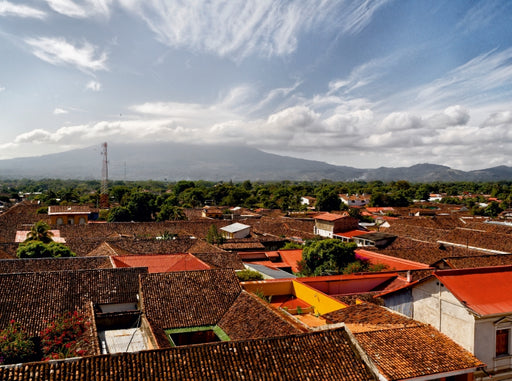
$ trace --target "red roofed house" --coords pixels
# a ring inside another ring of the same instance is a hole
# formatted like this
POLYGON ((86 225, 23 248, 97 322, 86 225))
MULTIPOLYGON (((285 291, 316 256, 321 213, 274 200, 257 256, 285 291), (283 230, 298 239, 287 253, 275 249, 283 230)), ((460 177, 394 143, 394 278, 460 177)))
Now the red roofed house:
POLYGON ((511 292, 512 278, 512 266, 501 266, 454 270, 438 270, 431 276, 403 288, 381 295, 387 307, 400 312, 414 319, 431 325, 471 352, 487 365, 486 371, 497 376, 493 379, 512 379, 512 296, 511 292))
POLYGON ((82 205, 65 206, 61 205, 54 206, 48 206, 48 214, 51 221, 51 225, 76 224, 87 224, 92 211, 90 207, 82 205))
POLYGON ((346 232, 346 231, 357 230, 359 225, 359 221, 345 213, 343 214, 323 213, 314 217, 315 221, 314 234, 318 235, 323 237, 332 238, 335 233, 346 232))

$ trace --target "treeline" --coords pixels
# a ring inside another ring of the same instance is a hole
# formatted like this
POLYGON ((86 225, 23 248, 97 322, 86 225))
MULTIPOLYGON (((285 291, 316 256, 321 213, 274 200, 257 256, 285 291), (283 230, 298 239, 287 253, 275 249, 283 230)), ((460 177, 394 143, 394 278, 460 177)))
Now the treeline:
MULTIPOLYGON (((428 200, 430 193, 442 193, 447 195, 445 202, 464 204, 473 209, 486 200, 481 195, 485 194, 498 199, 496 210, 508 209, 512 204, 512 182, 482 183, 463 182, 445 183, 411 183, 404 181, 385 182, 380 181, 334 182, 330 181, 312 182, 252 182, 248 180, 239 183, 225 182, 191 181, 182 180, 177 182, 145 181, 129 182, 115 181, 109 182, 109 194, 111 205, 115 206, 110 212, 109 218, 115 221, 126 220, 142 221, 176 219, 184 218, 181 208, 195 208, 209 205, 238 206, 252 208, 280 209, 284 211, 297 211, 306 210, 306 206, 301 204, 301 197, 306 196, 316 197, 316 209, 325 211, 340 210, 347 208, 339 200, 338 194, 371 194, 371 206, 408 206, 415 200, 428 200)), ((88 204, 94 206, 98 206, 101 183, 97 180, 84 181, 51 179, 39 180, 0 180, 0 201, 5 202, 20 200, 23 196, 38 200, 44 205, 69 204, 88 204)))

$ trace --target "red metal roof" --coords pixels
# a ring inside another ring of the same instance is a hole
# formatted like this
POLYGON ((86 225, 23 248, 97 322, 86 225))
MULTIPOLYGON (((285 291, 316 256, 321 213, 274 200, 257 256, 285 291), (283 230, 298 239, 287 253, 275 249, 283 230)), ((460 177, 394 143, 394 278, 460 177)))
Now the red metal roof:
POLYGON ((292 249, 288 250, 280 250, 279 253, 283 261, 284 262, 289 264, 293 272, 299 272, 299 269, 297 263, 298 261, 302 260, 302 249, 292 249))
POLYGON ((510 293, 510 287, 512 283, 512 266, 502 266, 500 267, 491 267, 456 270, 444 270, 436 271, 434 274, 442 283, 455 297, 469 308, 481 316, 508 313, 512 312, 512 296, 510 293))
POLYGON ((369 231, 357 230, 351 230, 353 231, 339 232, 334 234, 334 235, 346 238, 353 238, 353 237, 362 235, 370 233, 369 231))
POLYGON ((365 250, 361 249, 356 249, 356 255, 361 258, 369 260, 371 264, 383 264, 387 266, 389 270, 402 271, 406 270, 419 269, 428 269, 429 265, 422 263, 404 259, 402 258, 394 257, 365 250))
POLYGON ((191 254, 173 254, 171 255, 154 255, 132 256, 122 256, 112 257, 113 260, 116 267, 147 267, 149 273, 156 273, 176 271, 189 271, 211 269, 208 265, 191 254))

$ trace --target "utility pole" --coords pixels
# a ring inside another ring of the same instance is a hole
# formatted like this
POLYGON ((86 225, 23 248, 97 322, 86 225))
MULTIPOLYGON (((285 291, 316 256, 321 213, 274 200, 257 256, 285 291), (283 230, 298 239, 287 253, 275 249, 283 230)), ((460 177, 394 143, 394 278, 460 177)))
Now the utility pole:
POLYGON ((101 185, 100 196, 100 208, 109 208, 108 182, 108 166, 107 145, 107 141, 102 144, 103 151, 102 149, 101 155, 103 156, 102 173, 101 185))

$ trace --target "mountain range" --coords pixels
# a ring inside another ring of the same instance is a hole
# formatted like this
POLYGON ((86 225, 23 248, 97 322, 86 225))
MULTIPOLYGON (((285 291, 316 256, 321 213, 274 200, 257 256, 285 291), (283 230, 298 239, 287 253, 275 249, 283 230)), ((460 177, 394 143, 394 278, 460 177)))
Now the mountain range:
MULTIPOLYGON (((257 149, 245 146, 194 145, 171 143, 156 143, 152 144, 111 144, 108 149, 108 164, 109 180, 149 180, 174 181, 182 180, 237 181, 249 180, 254 181, 278 181, 282 180, 305 181, 331 180, 336 181, 371 181, 375 180, 388 181, 404 180, 412 182, 485 181, 512 180, 512 168, 505 166, 469 171, 456 170, 446 166, 430 164, 418 164, 410 167, 361 169, 345 166, 330 165, 325 162, 301 159, 267 153, 257 149)), ((60 153, 41 156, 0 160, 0 179, 13 179, 26 178, 101 179, 103 157, 99 145, 60 153)))

